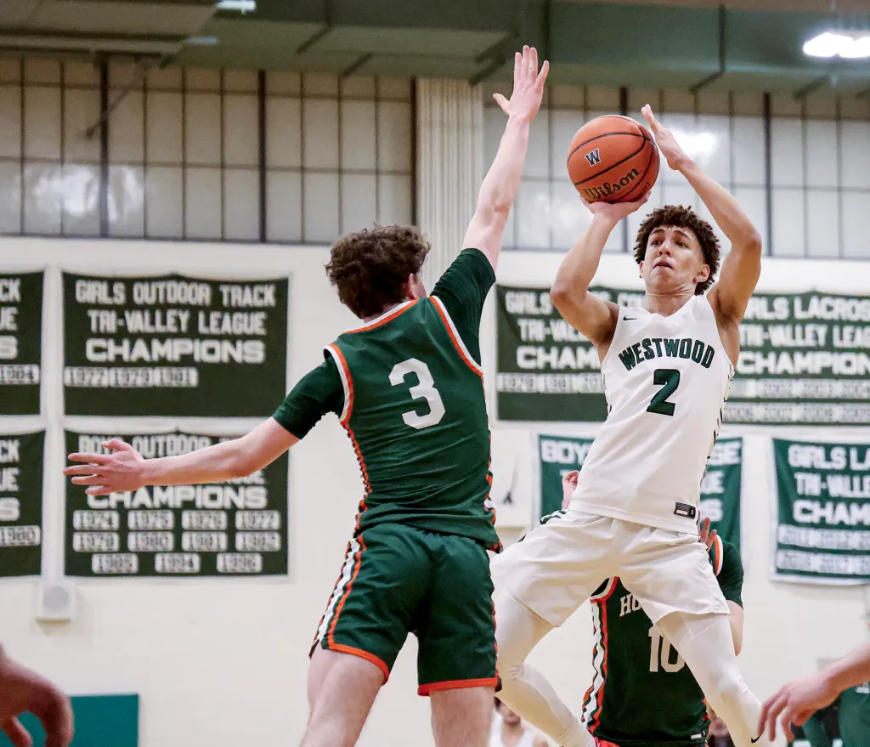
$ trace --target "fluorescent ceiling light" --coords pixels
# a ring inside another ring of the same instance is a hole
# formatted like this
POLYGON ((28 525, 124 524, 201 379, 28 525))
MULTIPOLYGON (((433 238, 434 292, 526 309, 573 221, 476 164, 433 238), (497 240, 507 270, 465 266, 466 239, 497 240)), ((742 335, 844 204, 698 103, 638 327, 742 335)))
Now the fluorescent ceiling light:
POLYGON ((220 0, 215 7, 219 10, 238 11, 243 13, 256 11, 256 0, 220 0))
POLYGON ((824 32, 809 40, 803 45, 803 52, 810 56, 826 58, 839 57, 847 59, 857 59, 870 57, 870 31, 837 30, 824 32))

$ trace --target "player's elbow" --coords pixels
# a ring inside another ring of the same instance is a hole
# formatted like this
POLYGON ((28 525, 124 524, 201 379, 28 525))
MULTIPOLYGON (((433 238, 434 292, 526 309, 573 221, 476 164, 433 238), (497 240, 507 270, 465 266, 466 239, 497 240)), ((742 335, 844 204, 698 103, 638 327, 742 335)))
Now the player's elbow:
POLYGON ((754 226, 750 226, 748 233, 741 242, 741 247, 744 252, 753 255, 761 256, 762 252, 762 239, 761 235, 754 226))
POLYGON ((550 297, 553 304, 558 310, 563 311, 570 306, 581 305, 586 295, 586 290, 573 287, 567 279, 557 277, 550 291, 550 297))

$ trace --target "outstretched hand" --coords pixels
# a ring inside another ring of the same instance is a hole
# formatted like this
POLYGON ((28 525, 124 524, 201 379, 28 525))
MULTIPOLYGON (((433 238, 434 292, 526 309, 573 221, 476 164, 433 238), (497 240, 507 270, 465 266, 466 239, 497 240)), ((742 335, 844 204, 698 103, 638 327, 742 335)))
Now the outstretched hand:
POLYGON ((88 486, 86 493, 93 496, 106 495, 111 493, 133 491, 143 486, 142 470, 145 460, 131 445, 118 439, 112 439, 102 443, 103 447, 115 453, 110 454, 86 453, 73 453, 68 456, 70 461, 83 463, 64 468, 64 474, 73 477, 72 484, 88 486))
POLYGON ((45 747, 68 747, 73 735, 73 716, 69 700, 59 689, 46 679, 12 660, 0 648, 0 727, 15 747, 29 747, 32 743, 32 738, 17 717, 26 712, 34 713, 41 722, 46 735, 45 747))
POLYGON ((803 726, 816 711, 833 703, 840 692, 823 671, 803 679, 785 685, 763 704, 759 726, 759 734, 763 734, 766 730, 771 741, 776 738, 778 720, 789 742, 793 741, 794 737, 791 726, 803 726))
POLYGON ((690 160, 688 156, 678 143, 671 131, 659 123, 648 104, 642 108, 641 112, 648 124, 655 139, 656 144, 667 162, 669 167, 674 170, 678 170, 690 160))
POLYGON ((544 61, 539 72, 537 52, 535 48, 525 45, 521 53, 515 53, 514 84, 510 99, 506 99, 501 93, 492 96, 504 112, 510 117, 520 117, 531 123, 537 113, 541 104, 545 82, 548 74, 549 66, 548 61, 544 61))

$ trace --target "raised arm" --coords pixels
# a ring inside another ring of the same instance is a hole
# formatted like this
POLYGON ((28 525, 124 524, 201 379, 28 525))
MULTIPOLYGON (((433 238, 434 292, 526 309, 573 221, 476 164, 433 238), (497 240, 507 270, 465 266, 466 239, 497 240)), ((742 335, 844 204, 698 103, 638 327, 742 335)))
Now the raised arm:
POLYGON ((592 222, 562 262, 551 290, 551 299, 564 319, 589 339, 599 350, 599 354, 603 356, 603 346, 609 345, 617 322, 618 308, 615 304, 604 301, 587 292, 596 273, 604 247, 610 234, 618 223, 645 203, 650 198, 648 193, 637 202, 609 204, 602 202, 590 203, 583 201, 593 214, 592 222))
POLYGON ((749 218, 732 195, 711 177, 703 172, 681 148, 672 134, 657 121, 648 104, 642 111, 669 166, 683 174, 709 210, 713 218, 730 242, 731 250, 723 262, 718 281, 709 292, 708 298, 720 323, 739 325, 760 276, 762 248, 761 236, 749 218))
POLYGON ((539 72, 536 49, 525 46, 522 53, 515 54, 514 85, 510 101, 497 93, 493 97, 509 118, 495 158, 482 184, 475 213, 466 231, 463 246, 478 249, 485 254, 495 269, 501 249, 503 232, 518 190, 529 140, 529 127, 540 106, 549 63, 545 60, 539 72))
POLYGON ((776 736, 778 720, 787 738, 793 740, 791 725, 802 726, 816 711, 831 704, 842 691, 870 680, 870 642, 857 648, 841 660, 813 675, 785 685, 773 696, 764 703, 761 715, 759 729, 761 734, 766 728, 772 741, 776 736))
POLYGON ((74 453, 69 456, 70 461, 84 463, 65 468, 64 474, 71 476, 74 484, 88 486, 86 492, 90 495, 106 495, 110 493, 132 491, 146 485, 187 485, 220 482, 249 475, 265 467, 279 457, 299 440, 282 427, 276 420, 270 418, 245 436, 182 455, 150 459, 145 459, 129 444, 118 439, 113 439, 103 444, 112 454, 74 453))

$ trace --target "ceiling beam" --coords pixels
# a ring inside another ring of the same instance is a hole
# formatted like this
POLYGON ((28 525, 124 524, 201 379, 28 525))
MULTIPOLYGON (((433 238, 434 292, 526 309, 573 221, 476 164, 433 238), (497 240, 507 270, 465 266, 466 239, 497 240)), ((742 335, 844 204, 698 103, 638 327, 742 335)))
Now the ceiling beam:
POLYGON ((725 4, 721 3, 718 8, 719 12, 718 17, 719 43, 718 56, 719 54, 719 70, 708 76, 690 88, 691 93, 696 94, 701 90, 725 75, 727 68, 727 10, 725 4))

